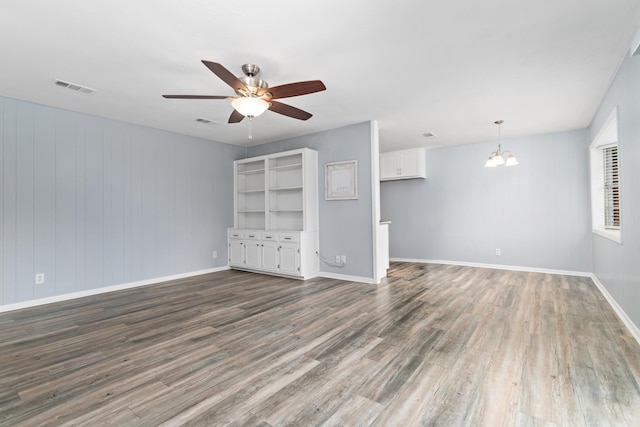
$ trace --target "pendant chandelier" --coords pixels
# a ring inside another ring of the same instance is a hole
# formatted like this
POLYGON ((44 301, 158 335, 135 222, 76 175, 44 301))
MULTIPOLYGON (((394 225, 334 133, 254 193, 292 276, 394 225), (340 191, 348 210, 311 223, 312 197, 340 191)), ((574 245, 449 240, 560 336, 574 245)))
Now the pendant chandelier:
POLYGON ((501 146, 501 124, 505 122, 502 120, 498 120, 494 122, 498 127, 498 141, 499 139, 498 149, 490 154, 490 155, 484 166, 486 167, 509 166, 514 166, 519 164, 519 163, 513 154, 508 150, 502 151, 501 146), (505 159, 504 155, 507 155, 506 161, 505 159))

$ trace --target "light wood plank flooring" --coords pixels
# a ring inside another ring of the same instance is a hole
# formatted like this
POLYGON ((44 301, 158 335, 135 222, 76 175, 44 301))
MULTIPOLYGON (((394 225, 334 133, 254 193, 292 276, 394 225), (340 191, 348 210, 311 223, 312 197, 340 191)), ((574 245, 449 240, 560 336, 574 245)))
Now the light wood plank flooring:
POLYGON ((314 426, 640 426, 640 348, 589 278, 428 264, 394 263, 385 282, 378 286, 327 279, 300 281, 235 271, 219 273, 0 314, 0 425, 63 425, 314 426))

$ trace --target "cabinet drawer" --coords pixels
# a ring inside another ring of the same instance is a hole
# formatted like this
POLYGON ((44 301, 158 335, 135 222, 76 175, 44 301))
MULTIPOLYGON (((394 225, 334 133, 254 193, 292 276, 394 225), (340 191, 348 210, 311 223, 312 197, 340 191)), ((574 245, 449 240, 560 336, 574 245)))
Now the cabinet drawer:
POLYGON ((244 238, 250 240, 260 240, 260 233, 256 232, 247 232, 244 234, 244 238))
POLYGON ((300 237, 298 233, 280 233, 280 239, 278 239, 282 242, 298 242, 300 241, 300 237))
POLYGON ((228 234, 229 238, 232 239, 242 239, 244 236, 244 234, 240 232, 231 232, 231 230, 228 234))
POLYGON ((277 241, 278 239, 278 235, 274 233, 263 233, 261 237, 261 240, 266 241, 277 241))

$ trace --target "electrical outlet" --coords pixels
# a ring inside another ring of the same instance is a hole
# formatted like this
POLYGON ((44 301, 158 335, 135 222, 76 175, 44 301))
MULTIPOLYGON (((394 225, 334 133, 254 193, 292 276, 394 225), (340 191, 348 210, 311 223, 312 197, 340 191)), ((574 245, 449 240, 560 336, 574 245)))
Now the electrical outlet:
POLYGON ((213 251, 212 254, 212 258, 214 258, 214 259, 218 257, 217 251, 213 251))
POLYGON ((35 284, 44 284, 45 282, 45 274, 43 273, 39 273, 35 275, 35 284))
POLYGON ((341 261, 340 255, 336 255, 335 258, 335 263, 340 263, 341 261))
POLYGON ((346 264, 347 260, 346 262, 346 255, 341 255, 341 263, 346 264))
POLYGON ((499 248, 495 250, 496 257, 497 256, 501 256, 501 248, 500 250, 499 248))

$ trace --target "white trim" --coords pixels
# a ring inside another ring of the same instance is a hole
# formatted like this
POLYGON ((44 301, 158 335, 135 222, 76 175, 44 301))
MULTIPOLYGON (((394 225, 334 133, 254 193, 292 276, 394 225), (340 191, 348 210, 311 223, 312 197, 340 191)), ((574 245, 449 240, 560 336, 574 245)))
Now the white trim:
POLYGON ((340 274, 333 273, 327 272, 319 272, 318 277, 341 280, 346 281, 363 283, 370 284, 378 284, 374 279, 367 277, 356 276, 340 274))
MULTIPOLYGON (((629 54, 630 56, 639 55, 640 55, 640 30, 638 30, 631 43, 629 54)), ((617 71, 616 74, 617 76, 617 71)))
POLYGON ((382 278, 386 276, 386 269, 381 266, 382 262, 378 251, 379 245, 379 230, 381 217, 380 210, 380 191, 379 168, 379 127, 377 121, 373 120, 370 123, 371 157, 371 172, 372 204, 372 240, 373 244, 372 251, 373 283, 379 284, 382 278))
POLYGON ((38 299, 0 306, 0 313, 31 307, 74 299, 89 296, 150 285, 168 281, 175 280, 227 270, 230 268, 227 266, 220 267, 167 276, 115 285, 76 292, 38 299))
POLYGON ((618 106, 616 105, 601 126, 596 135, 593 139, 589 147, 593 149, 599 148, 603 148, 614 145, 619 143, 619 133, 618 110, 618 106))
POLYGON ((594 273, 590 276, 600 291, 607 301, 635 339, 640 345, 640 330, 637 325, 633 322, 606 289, 606 288, 598 279, 594 273))
POLYGON ((531 267, 493 264, 477 263, 455 261, 441 260, 414 259, 400 258, 392 258, 389 260, 396 262, 411 262, 422 263, 437 264, 454 265, 505 270, 541 273, 578 276, 585 277, 591 277, 593 273, 587 272, 560 270, 531 267))
POLYGON ((592 231, 593 234, 596 234, 602 237, 613 241, 619 244, 622 244, 621 234, 621 230, 612 230, 597 228, 593 228, 592 231))
MULTIPOLYGON (((591 142, 589 152, 590 205, 592 228, 592 233, 613 241, 622 245, 621 233, 621 229, 614 230, 605 228, 604 200, 605 196, 604 191, 604 175, 605 169, 603 164, 604 154, 603 149, 614 146, 619 146, 619 131, 618 106, 616 105, 604 122, 591 142)), ((618 163, 618 169, 619 181, 623 180, 620 168, 620 163, 618 163)), ((621 210, 623 201, 619 200, 621 210)))

